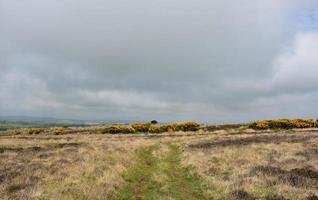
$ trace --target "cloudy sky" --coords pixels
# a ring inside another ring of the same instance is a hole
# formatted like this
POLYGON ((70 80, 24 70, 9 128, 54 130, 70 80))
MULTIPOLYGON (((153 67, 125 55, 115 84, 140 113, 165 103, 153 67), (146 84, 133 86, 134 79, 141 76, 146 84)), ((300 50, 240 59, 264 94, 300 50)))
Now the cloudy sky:
POLYGON ((197 120, 203 122, 238 122, 264 118, 283 117, 318 117, 318 0, 133 0, 0 0, 0 115, 24 115, 79 119, 110 120, 148 120, 155 119, 166 121, 197 120))

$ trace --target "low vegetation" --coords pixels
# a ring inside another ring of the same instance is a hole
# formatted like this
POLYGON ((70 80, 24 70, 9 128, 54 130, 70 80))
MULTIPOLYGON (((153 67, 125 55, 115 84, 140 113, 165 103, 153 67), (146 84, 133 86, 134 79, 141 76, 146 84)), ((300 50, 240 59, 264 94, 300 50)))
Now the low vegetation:
POLYGON ((106 134, 107 133, 113 134, 124 133, 155 133, 174 132, 181 131, 185 132, 192 131, 197 131, 201 129, 201 125, 196 122, 181 122, 183 123, 167 124, 147 124, 137 123, 129 125, 126 125, 114 124, 110 126, 103 129, 102 133, 106 134))
POLYGON ((44 129, 38 128, 31 128, 28 133, 31 135, 36 135, 42 133, 40 132, 44 132, 44 129))
POLYGON ((78 133, 84 133, 89 134, 93 133, 112 134, 140 134, 138 133, 147 134, 160 134, 164 133, 187 132, 196 132, 200 130, 204 132, 221 132, 219 131, 234 132, 232 133, 238 132, 242 133, 248 129, 252 129, 256 131, 261 130, 282 130, 295 129, 318 128, 318 121, 311 119, 273 119, 271 120, 267 120, 257 121, 245 124, 235 124, 213 125, 201 125, 194 121, 186 122, 182 122, 171 124, 145 123, 120 124, 87 126, 77 127, 59 126, 61 127, 33 128, 20 128, 5 130, 0 131, 0 135, 35 135, 39 134, 44 135, 58 135, 78 133))
POLYGON ((318 122, 312 119, 277 119, 275 120, 266 120, 254 122, 249 125, 250 128, 259 130, 272 129, 284 129, 303 128, 317 128, 318 126, 318 122))
MULTIPOLYGON (((177 199, 207 199, 216 200, 257 199, 264 200, 285 199, 296 200, 300 199, 311 200, 318 198, 318 148, 318 129, 301 129, 287 130, 288 126, 272 126, 267 131, 249 129, 244 125, 216 126, 209 129, 205 127, 199 132, 192 132, 202 128, 199 124, 186 122, 174 124, 137 124, 123 125, 115 124, 107 127, 107 134, 100 134, 106 126, 72 128, 18 129, 21 134, 0 136, 0 199, 68 199, 107 199, 111 200, 124 199, 177 199), (126 133, 150 133, 136 135, 126 133), (158 135, 157 133, 168 132, 158 135)), ((316 123, 313 121, 297 120, 297 123, 316 123)))
POLYGON ((254 200, 258 199, 265 200, 304 200, 317 199, 318 191, 318 163, 316 158, 318 158, 318 132, 289 132, 280 131, 276 132, 261 134, 245 134, 219 137, 210 135, 188 143, 184 151, 184 159, 188 165, 193 165, 204 180, 207 185, 207 191, 211 199, 239 199, 243 200, 248 199, 254 200))
POLYGON ((118 193, 117 199, 127 200, 130 199, 173 199, 177 200, 190 199, 207 199, 207 198, 202 181, 191 166, 183 166, 181 162, 181 152, 179 148, 176 144, 163 144, 159 145, 155 145, 139 149, 137 150, 137 164, 129 170, 124 176, 126 183, 118 193))

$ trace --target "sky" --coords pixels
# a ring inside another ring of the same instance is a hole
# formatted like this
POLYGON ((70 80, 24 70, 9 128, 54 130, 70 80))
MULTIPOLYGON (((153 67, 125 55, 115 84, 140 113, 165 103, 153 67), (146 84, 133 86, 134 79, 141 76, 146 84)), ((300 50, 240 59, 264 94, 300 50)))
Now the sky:
POLYGON ((178 121, 193 120, 212 123, 239 122, 262 119, 286 117, 293 118, 318 118, 318 2, 314 0, 150 0, 60 0, 0 0, 0 115, 22 115, 91 120, 114 120, 147 121, 154 119, 161 121, 178 121))

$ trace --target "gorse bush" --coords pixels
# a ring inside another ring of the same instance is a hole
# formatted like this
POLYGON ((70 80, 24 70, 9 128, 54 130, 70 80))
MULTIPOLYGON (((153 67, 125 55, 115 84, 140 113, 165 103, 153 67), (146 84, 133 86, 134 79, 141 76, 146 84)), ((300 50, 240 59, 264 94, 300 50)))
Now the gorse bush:
POLYGON ((102 133, 118 134, 116 133, 162 133, 166 132, 187 131, 197 131, 201 129, 201 125, 196 122, 184 122, 182 123, 168 124, 164 124, 158 125, 160 124, 147 124, 137 123, 129 125, 124 125, 114 124, 110 126, 103 129, 102 133))
POLYGON ((39 134, 44 131, 44 129, 38 128, 32 128, 27 132, 31 135, 35 134, 39 134))
POLYGON ((318 127, 318 122, 311 119, 306 119, 308 120, 302 119, 277 119, 275 120, 266 120, 254 122, 249 125, 249 128, 256 129, 256 130, 275 129, 283 129, 302 128, 313 128, 318 127))
POLYGON ((132 124, 131 127, 135 129, 136 132, 148 132, 151 125, 149 124, 135 123, 136 124, 132 124))
POLYGON ((165 132, 161 126, 156 126, 152 125, 152 127, 151 125, 148 132, 151 133, 161 133, 165 132))
POLYGON ((65 128, 54 128, 53 131, 54 134, 57 135, 61 135, 65 134, 65 128))
POLYGON ((149 130, 150 133, 157 133, 170 132, 185 131, 183 132, 193 131, 197 131, 201 129, 201 125, 196 122, 183 122, 181 123, 170 124, 156 125, 152 125, 149 130))
POLYGON ((107 127, 102 130, 102 133, 118 134, 119 133, 135 133, 136 131, 133 127, 129 126, 125 126, 117 124, 114 124, 109 127, 107 127))
POLYGON ((175 128, 173 129, 176 131, 197 131, 201 129, 200 123, 199 125, 197 122, 193 121, 190 122, 186 122, 174 124, 175 128))

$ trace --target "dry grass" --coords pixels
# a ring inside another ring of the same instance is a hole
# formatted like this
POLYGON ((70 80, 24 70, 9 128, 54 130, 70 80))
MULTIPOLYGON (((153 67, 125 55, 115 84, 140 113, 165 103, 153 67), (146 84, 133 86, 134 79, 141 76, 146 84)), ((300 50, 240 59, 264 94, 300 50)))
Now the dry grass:
POLYGON ((145 145, 149 145, 154 142, 141 138, 128 139, 118 136, 106 137, 102 135, 68 135, 66 136, 55 136, 19 137, 2 137, 0 145, 0 177, 1 183, 0 187, 1 199, 96 199, 108 199, 113 197, 123 181, 120 175, 133 163, 134 149, 145 145))
POLYGON ((212 199, 290 199, 305 199, 311 195, 318 195, 318 133, 276 133, 256 135, 214 136, 212 137, 208 136, 197 141, 193 142, 186 142, 186 147, 184 153, 184 159, 186 163, 195 166, 199 173, 205 180, 208 186, 209 193, 212 199))
MULTIPOLYGON (((89 134, 45 135, 24 135, 0 136, 0 199, 117 199, 118 193, 126 184, 125 179, 126 173, 132 170, 132 166, 136 166, 137 159, 135 150, 154 145, 160 146, 153 152, 153 156, 158 159, 159 164, 164 163, 164 159, 169 153, 169 144, 179 144, 183 166, 192 165, 203 180, 209 199, 305 199, 311 195, 318 195, 318 130, 310 130, 265 132, 258 134, 241 129, 232 131, 207 132, 171 133, 156 135, 113 135, 89 134)), ((166 174, 162 173, 160 164, 158 170, 152 175, 159 188, 169 191, 165 186, 168 175, 175 167, 170 167, 166 174)))

